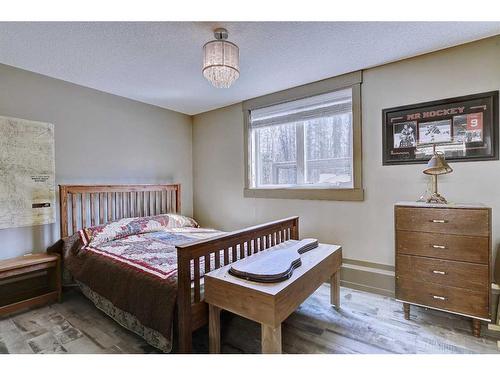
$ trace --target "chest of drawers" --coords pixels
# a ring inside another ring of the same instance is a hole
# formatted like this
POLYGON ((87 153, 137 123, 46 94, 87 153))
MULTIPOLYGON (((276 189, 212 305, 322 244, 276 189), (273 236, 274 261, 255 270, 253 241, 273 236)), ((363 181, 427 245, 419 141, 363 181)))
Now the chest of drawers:
POLYGON ((399 202, 395 206, 396 299, 403 302, 405 318, 410 319, 410 304, 432 308, 466 316, 473 318, 473 335, 480 336, 481 320, 490 322, 491 248, 491 209, 480 205, 441 205, 411 202, 399 202))

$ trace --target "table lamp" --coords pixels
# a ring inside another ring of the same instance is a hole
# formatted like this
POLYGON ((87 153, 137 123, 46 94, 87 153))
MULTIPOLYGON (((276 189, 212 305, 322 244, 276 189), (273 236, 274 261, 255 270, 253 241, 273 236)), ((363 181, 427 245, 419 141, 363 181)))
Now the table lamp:
POLYGON ((445 198, 438 193, 437 182, 437 177, 438 175, 451 173, 453 170, 448 164, 445 159, 443 152, 437 152, 434 144, 433 146, 433 156, 429 161, 426 168, 422 173, 432 176, 432 192, 431 196, 426 199, 427 203, 431 203, 446 204, 447 202, 445 198))

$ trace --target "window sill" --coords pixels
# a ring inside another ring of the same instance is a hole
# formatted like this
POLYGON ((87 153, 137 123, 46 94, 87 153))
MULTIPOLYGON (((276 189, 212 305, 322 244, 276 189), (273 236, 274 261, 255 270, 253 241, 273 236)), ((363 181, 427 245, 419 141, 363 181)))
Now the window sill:
POLYGON ((349 201, 364 201, 364 191, 362 188, 342 189, 317 189, 281 188, 252 189, 246 188, 244 190, 244 197, 249 198, 259 198, 282 199, 292 199, 315 200, 349 201))

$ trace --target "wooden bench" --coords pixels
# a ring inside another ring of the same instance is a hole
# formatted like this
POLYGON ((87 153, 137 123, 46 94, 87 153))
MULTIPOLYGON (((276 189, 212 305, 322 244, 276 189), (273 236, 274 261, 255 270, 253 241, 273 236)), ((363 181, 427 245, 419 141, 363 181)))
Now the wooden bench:
MULTIPOLYGON (((230 264, 205 275, 205 300, 209 305, 209 341, 211 353, 220 353, 220 310, 226 310, 257 322, 261 324, 262 340, 262 353, 282 353, 281 323, 307 298, 326 281, 331 281, 331 304, 339 308, 340 269, 342 261, 342 248, 336 245, 319 244, 318 248, 309 251, 301 255, 302 265, 295 269, 291 277, 287 280, 276 283, 261 283, 249 281, 233 276, 229 272, 230 264)), ((266 257, 266 252, 251 255, 253 257, 266 257)))

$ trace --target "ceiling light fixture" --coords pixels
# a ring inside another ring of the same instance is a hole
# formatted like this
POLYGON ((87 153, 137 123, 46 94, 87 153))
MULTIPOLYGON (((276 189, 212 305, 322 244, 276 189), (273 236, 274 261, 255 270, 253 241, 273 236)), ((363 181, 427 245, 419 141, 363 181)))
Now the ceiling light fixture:
POLYGON ((203 50, 204 56, 202 73, 205 78, 212 83, 213 86, 217 88, 229 88, 239 77, 239 50, 238 46, 231 42, 227 41, 228 33, 226 29, 220 28, 214 29, 215 40, 209 42, 204 45, 203 50))

